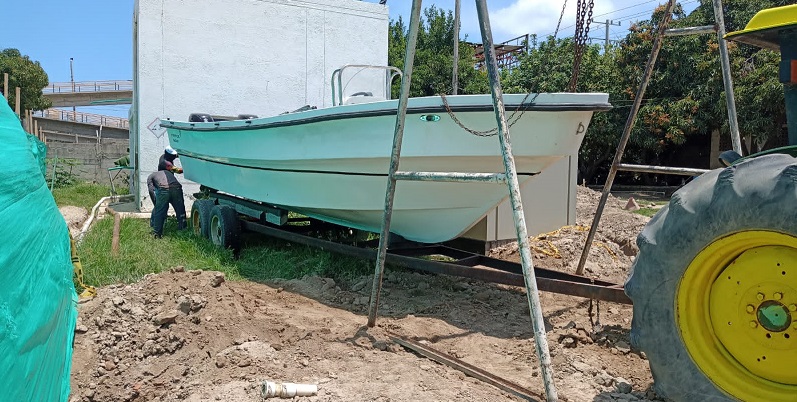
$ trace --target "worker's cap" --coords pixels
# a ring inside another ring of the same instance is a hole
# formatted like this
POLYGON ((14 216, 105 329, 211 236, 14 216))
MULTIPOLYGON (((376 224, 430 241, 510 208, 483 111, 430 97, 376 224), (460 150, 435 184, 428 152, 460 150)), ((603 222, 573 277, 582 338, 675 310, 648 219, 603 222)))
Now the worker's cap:
POLYGON ((178 156, 177 151, 170 147, 166 147, 168 148, 165 148, 165 153, 171 155, 178 156))

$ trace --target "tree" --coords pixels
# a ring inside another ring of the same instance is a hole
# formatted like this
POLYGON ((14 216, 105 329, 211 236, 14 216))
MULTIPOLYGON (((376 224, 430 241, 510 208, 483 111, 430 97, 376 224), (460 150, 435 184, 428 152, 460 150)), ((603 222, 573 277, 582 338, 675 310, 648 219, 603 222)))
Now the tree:
MULTIPOLYGON (((452 11, 447 12, 432 5, 424 10, 419 30, 409 96, 430 96, 442 93, 451 93, 454 34, 454 20, 452 11)), ((459 62, 458 66, 459 94, 485 93, 489 90, 486 72, 473 69, 475 50, 465 42, 459 41, 459 62)), ((388 38, 388 63, 403 70, 407 41, 408 29, 400 18, 390 22, 388 38)), ((400 85, 398 81, 393 84, 393 95, 398 96, 400 85)))
MULTIPOLYGON (((628 109, 622 106, 627 105, 628 95, 622 89, 622 78, 619 73, 614 50, 602 53, 603 46, 598 45, 586 46, 579 70, 579 79, 576 92, 604 92, 610 94, 610 101, 616 105, 615 110, 594 114, 579 153, 579 173, 580 179, 592 182, 600 169, 606 166, 614 154, 628 109)), ((549 38, 539 44, 533 36, 531 49, 528 54, 519 56, 520 65, 505 76, 504 87, 508 93, 538 92, 562 92, 566 90, 573 71, 573 42, 572 38, 560 39, 549 38)))
MULTIPOLYGON (((48 77, 38 61, 33 61, 27 56, 21 54, 19 50, 11 48, 7 48, 0 52, 0 74, 5 73, 9 74, 9 90, 3 87, 3 92, 8 94, 8 100, 11 105, 15 105, 15 88, 20 86, 21 92, 21 110, 43 110, 51 107, 51 103, 49 99, 45 98, 42 93, 42 89, 49 85, 48 77)), ((0 80, 0 88, 2 85, 2 80, 0 80)))
MULTIPOLYGON (((715 34, 665 39, 663 46, 631 139, 643 145, 644 159, 653 164, 691 163, 692 167, 708 167, 707 149, 712 131, 718 131, 725 139, 730 136, 726 101, 719 58, 719 46, 715 34), (686 148, 694 148, 697 143, 706 148, 697 162, 686 160, 678 155, 686 148)), ((781 84, 777 80, 777 55, 770 51, 728 42, 740 133, 752 141, 753 148, 746 152, 755 152, 780 137, 782 124, 785 120, 785 109, 781 84)), ((619 64, 624 68, 624 77, 633 77, 626 81, 627 91, 635 90, 652 46, 652 39, 664 12, 663 7, 659 7, 648 21, 643 21, 633 26, 630 33, 621 43, 619 64)), ((787 0, 766 0, 755 2, 744 0, 727 0, 724 14, 727 32, 743 29, 749 20, 761 9, 785 5, 787 0)), ((704 0, 688 17, 679 9, 671 26, 678 27, 711 25, 715 23, 712 1, 704 0)))

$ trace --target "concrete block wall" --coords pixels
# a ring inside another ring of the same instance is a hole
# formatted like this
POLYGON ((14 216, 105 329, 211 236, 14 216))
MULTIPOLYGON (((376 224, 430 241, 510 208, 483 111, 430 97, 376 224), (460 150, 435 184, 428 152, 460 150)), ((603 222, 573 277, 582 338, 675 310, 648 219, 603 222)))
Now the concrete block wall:
MULTIPOLYGON (((152 208, 146 190, 146 178, 156 167, 158 159, 169 142, 165 131, 158 126, 159 117, 185 121, 190 113, 199 112, 222 115, 253 114, 264 117, 296 109, 305 105, 324 107, 332 105, 330 82, 333 71, 346 64, 387 65, 388 10, 386 6, 354 0, 219 0, 211 2, 200 0, 136 0, 134 18, 134 92, 130 118, 131 158, 136 166, 137 201, 142 209, 152 208)), ((183 181, 185 195, 198 191, 198 185, 183 181)), ((364 90, 352 85, 346 93, 364 90)), ((383 81, 382 74, 373 76, 383 81)), ((370 88, 381 86, 367 83, 370 88)))
POLYGON ((95 182, 105 185, 109 185, 108 168, 113 167, 116 160, 128 154, 129 141, 123 140, 105 140, 101 143, 76 143, 52 141, 48 140, 47 144, 48 150, 48 183, 51 177, 54 158, 59 158, 59 165, 70 171, 81 180, 95 182), (66 162, 67 159, 74 164, 70 168, 66 162))
MULTIPOLYGON (((99 127, 95 125, 74 122, 70 122, 39 117, 34 117, 38 127, 45 131, 49 131, 72 134, 76 134, 84 136, 97 136, 99 127)), ((101 135, 104 138, 122 139, 127 140, 129 137, 129 130, 113 127, 103 127, 101 135)))

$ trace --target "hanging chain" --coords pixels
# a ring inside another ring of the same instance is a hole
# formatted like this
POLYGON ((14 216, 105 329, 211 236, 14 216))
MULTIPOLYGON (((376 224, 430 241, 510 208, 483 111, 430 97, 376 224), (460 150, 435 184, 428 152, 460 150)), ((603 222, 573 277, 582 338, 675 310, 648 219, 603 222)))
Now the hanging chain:
POLYGON ((576 24, 576 28, 574 38, 574 60, 572 76, 567 89, 568 92, 575 92, 577 86, 580 69, 580 65, 582 60, 589 34, 589 27, 593 18, 593 13, 594 1, 581 0, 577 3, 576 24))
MULTIPOLYGON (((447 101, 446 95, 441 93, 440 96, 447 113, 456 124, 461 128, 471 134, 482 137, 487 137, 496 135, 498 132, 498 127, 488 130, 480 131, 471 129, 465 126, 456 116, 449 105, 447 101)), ((527 102, 532 93, 527 93, 526 95, 516 109, 512 113, 507 120, 508 122, 508 127, 512 127, 522 116, 528 108, 530 106, 534 104, 534 102, 539 95, 539 93, 534 94, 533 98, 527 102)))
POLYGON ((555 39, 558 34, 563 16, 564 15, 567 3, 567 0, 565 0, 560 15, 556 28, 556 29, 553 36, 554 36, 555 39))

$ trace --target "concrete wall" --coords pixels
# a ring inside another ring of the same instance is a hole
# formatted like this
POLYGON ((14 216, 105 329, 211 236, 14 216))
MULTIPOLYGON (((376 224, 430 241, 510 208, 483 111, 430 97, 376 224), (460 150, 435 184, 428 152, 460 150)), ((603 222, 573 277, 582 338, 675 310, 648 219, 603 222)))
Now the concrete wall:
MULTIPOLYGON (((46 131, 50 131, 63 133, 76 134, 84 136, 90 136, 95 137, 99 128, 97 125, 51 119, 39 117, 33 117, 37 123, 38 127, 46 131)), ((112 127, 102 127, 102 138, 127 139, 129 138, 129 130, 112 127)))
MULTIPOLYGON (((48 173, 47 177, 48 183, 51 177, 54 158, 59 158, 59 164, 63 170, 69 171, 82 181, 93 181, 105 185, 109 185, 108 168, 113 167, 116 160, 128 154, 127 148, 129 144, 127 140, 105 140, 101 143, 76 143, 54 141, 48 138, 47 144, 48 150, 47 158, 51 161, 48 165, 48 173)), ((119 176, 115 182, 117 186, 124 185, 124 177, 119 176)))
MULTIPOLYGON (((210 2, 202 0, 136 0, 134 19, 134 96, 130 114, 131 134, 131 160, 136 161, 137 203, 146 210, 152 206, 147 199, 146 178, 156 167, 158 158, 169 143, 165 131, 157 126, 157 119, 163 117, 185 121, 193 111, 227 116, 245 113, 268 116, 310 105, 321 107, 330 106, 332 99, 329 84, 332 72, 345 64, 366 64, 385 65, 387 61, 388 10, 386 6, 352 0, 221 0, 210 2)), ((198 186, 184 181, 184 193, 189 194, 197 190, 198 186)), ((359 88, 346 88, 349 94, 359 88)))

